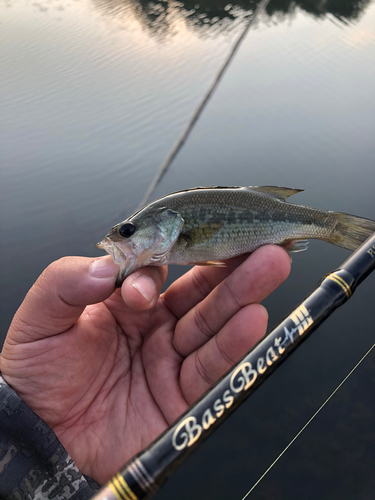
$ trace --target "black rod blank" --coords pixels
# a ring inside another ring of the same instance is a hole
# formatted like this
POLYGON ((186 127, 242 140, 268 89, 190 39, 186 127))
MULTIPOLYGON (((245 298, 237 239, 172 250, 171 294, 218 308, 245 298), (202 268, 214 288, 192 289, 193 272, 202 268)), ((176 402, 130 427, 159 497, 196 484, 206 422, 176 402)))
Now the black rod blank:
POLYGON ((309 295, 293 312, 247 354, 168 429, 144 450, 134 457, 94 496, 92 500, 133 500, 150 498, 174 469, 268 377, 330 314, 349 299, 357 287, 375 268, 375 234, 365 242, 335 271, 323 278, 316 290, 309 295))

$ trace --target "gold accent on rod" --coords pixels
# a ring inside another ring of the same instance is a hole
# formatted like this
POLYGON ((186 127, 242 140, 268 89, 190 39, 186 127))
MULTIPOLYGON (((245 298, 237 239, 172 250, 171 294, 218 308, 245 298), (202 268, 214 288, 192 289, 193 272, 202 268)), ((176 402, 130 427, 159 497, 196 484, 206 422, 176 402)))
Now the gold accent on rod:
POLYGON ((118 500, 128 500, 124 497, 123 497, 117 489, 114 483, 113 484, 113 480, 110 480, 108 484, 110 488, 118 500))
POLYGON ((119 481, 121 484, 121 485, 129 496, 131 500, 138 500, 138 498, 131 489, 128 484, 120 473, 119 472, 116 476, 119 481))
POLYGON ((352 291, 350 287, 346 281, 340 276, 339 276, 336 274, 330 274, 332 275, 328 275, 327 278, 332 280, 333 281, 337 284, 341 286, 341 287, 345 292, 347 296, 347 298, 350 298, 352 294, 352 291))
POLYGON ((109 485, 118 500, 138 500, 138 497, 136 496, 120 473, 118 473, 109 481, 109 485))

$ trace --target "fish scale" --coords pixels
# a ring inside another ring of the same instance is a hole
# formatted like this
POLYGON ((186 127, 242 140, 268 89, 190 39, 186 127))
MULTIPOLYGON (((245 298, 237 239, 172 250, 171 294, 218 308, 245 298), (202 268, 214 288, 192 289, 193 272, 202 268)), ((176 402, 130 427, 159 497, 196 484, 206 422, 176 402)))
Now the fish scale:
POLYGON ((177 192, 163 197, 147 205, 129 218, 113 227, 104 239, 97 245, 112 255, 114 261, 119 265, 118 286, 130 272, 147 265, 184 264, 203 264, 219 265, 222 261, 254 250, 265 244, 275 244, 283 246, 289 251, 301 251, 307 248, 307 239, 320 239, 348 249, 354 250, 375 231, 375 221, 339 212, 325 211, 286 202, 288 197, 303 190, 273 186, 250 187, 200 187, 177 192))

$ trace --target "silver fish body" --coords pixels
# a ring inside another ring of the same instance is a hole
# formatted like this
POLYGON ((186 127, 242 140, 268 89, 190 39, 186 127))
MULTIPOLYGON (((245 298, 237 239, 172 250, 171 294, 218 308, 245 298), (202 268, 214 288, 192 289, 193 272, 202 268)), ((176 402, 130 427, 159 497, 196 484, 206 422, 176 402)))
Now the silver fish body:
POLYGON ((281 245, 290 251, 301 251, 307 248, 307 239, 320 239, 351 250, 355 249, 375 231, 375 222, 347 214, 320 210, 286 202, 287 197, 303 190, 270 186, 260 187, 215 187, 195 188, 170 194, 150 203, 126 220, 114 226, 98 245, 112 255, 114 261, 119 265, 118 286, 131 273, 141 267, 148 265, 183 264, 206 264, 218 265, 225 260, 246 253, 252 252, 261 246, 267 244, 281 245))

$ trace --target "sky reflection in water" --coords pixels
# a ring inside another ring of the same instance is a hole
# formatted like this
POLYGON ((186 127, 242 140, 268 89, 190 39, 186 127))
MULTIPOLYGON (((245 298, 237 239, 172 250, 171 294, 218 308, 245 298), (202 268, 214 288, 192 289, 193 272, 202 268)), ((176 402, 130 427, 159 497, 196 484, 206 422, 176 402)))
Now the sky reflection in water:
MULTIPOLYGON (((47 264, 63 255, 100 255, 94 244, 116 223, 131 214, 200 100, 258 2, 194 2, 42 1, 9 0, 0 7, 3 24, 1 32, 1 167, 0 174, 1 278, 0 315, 2 336, 26 291, 47 264)), ((372 2, 270 2, 259 24, 251 31, 176 161, 155 192, 155 196, 195 185, 275 184, 306 188, 293 202, 375 218, 374 187, 375 73, 375 8, 372 2)), ((241 498, 373 343, 372 299, 374 280, 369 277, 346 306, 318 332, 201 448, 172 478, 157 498, 187 500, 241 498)), ((374 405, 375 369, 373 356, 367 360, 249 498, 307 499, 370 499, 374 489, 374 405)), ((294 257, 292 277, 268 301, 271 327, 314 287, 318 279, 343 261, 349 253, 320 242, 312 242, 308 252, 294 257)), ((183 271, 172 268, 170 280, 183 271)))

